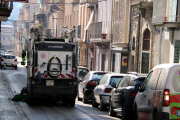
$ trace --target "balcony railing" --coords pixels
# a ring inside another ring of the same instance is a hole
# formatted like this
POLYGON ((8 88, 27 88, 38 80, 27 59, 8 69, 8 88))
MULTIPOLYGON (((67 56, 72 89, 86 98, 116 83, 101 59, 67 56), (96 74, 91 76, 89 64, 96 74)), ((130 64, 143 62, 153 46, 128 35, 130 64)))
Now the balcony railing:
POLYGON ((159 24, 164 23, 166 24, 171 23, 180 22, 180 15, 179 11, 180 7, 179 9, 180 6, 178 6, 178 2, 173 0, 154 0, 153 5, 153 16, 152 23, 155 24, 159 24))
POLYGON ((90 28, 90 38, 102 38, 102 22, 99 22, 95 23, 91 23, 90 28))

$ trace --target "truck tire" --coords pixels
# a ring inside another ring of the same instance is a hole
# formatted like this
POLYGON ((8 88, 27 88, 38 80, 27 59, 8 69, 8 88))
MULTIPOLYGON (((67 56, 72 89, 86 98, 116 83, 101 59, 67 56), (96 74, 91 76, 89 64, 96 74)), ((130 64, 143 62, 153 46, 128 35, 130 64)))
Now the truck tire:
POLYGON ((62 101, 62 105, 64 106, 68 106, 68 102, 66 98, 63 98, 62 101))
POLYGON ((29 93, 27 96, 27 104, 30 106, 34 105, 34 102, 32 98, 31 99, 29 93))
POLYGON ((74 107, 75 103, 75 98, 71 98, 70 100, 69 98, 69 106, 74 107))

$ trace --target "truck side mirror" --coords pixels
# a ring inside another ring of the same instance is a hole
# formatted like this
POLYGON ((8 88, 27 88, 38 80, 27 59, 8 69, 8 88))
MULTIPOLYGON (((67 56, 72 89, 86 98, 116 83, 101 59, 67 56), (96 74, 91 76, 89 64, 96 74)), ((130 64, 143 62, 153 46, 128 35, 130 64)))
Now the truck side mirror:
POLYGON ((22 60, 26 60, 26 53, 23 49, 22 54, 22 60))

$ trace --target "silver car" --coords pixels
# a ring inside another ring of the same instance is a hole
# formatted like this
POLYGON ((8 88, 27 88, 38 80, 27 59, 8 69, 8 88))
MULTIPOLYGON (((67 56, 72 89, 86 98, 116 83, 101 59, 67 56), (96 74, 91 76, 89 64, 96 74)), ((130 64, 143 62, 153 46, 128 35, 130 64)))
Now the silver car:
POLYGON ((99 85, 96 86, 93 92, 94 92, 94 95, 92 99, 92 106, 94 107, 98 107, 100 104, 100 109, 101 111, 106 109, 107 106, 109 106, 109 99, 110 93, 113 88, 112 89, 111 85, 117 85, 126 74, 125 74, 109 73, 107 75, 106 73, 100 81, 99 85))

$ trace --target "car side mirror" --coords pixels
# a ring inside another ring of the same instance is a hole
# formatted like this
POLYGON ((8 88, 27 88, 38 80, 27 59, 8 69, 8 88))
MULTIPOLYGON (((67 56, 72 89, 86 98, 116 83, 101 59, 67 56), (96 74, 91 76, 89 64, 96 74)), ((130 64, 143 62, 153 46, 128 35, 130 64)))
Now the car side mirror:
POLYGON ((78 80, 81 82, 83 82, 83 80, 81 79, 78 80))
POLYGON ((111 86, 111 87, 116 88, 116 86, 117 88, 116 83, 112 83, 111 86))
POLYGON ((141 84, 136 84, 135 87, 136 92, 137 91, 141 91, 141 84))

